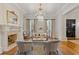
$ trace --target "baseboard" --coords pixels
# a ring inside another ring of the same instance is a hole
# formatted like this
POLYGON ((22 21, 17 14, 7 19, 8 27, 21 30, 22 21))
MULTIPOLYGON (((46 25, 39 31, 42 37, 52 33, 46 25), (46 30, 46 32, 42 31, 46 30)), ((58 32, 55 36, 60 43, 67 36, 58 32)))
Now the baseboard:
POLYGON ((68 39, 73 40, 79 40, 79 37, 67 37, 67 41, 68 39))

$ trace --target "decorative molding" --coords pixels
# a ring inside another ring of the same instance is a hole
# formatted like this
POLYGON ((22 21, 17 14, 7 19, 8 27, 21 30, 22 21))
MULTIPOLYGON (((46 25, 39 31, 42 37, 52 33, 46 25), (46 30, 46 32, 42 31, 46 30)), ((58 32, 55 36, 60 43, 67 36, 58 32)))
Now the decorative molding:
POLYGON ((62 14, 60 15, 64 15, 70 12, 78 7, 79 7, 79 4, 73 3, 69 4, 71 3, 68 4, 68 3, 64 5, 56 14, 56 16, 62 14))
POLYGON ((6 11, 7 13, 6 17, 7 15, 7 23, 16 24, 17 26, 18 21, 18 17, 16 13, 14 12, 16 11, 12 11, 8 10, 6 11))
POLYGON ((17 8, 19 10, 24 14, 26 11, 22 8, 16 3, 17 4, 12 4, 12 6, 17 8))
MULTIPOLYGON (((36 19, 25 19, 28 20, 38 20, 36 19)), ((47 20, 57 20, 55 19, 44 19, 47 20)))
POLYGON ((64 15, 72 11, 78 7, 79 7, 79 4, 72 4, 66 7, 64 13, 63 11, 63 15, 64 15))

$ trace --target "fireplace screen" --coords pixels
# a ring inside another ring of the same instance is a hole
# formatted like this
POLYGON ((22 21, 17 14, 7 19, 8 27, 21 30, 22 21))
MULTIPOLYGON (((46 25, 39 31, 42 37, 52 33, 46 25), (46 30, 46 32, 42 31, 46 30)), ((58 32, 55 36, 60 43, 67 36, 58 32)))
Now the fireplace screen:
POLYGON ((8 45, 10 45, 14 43, 15 43, 15 42, 17 38, 17 34, 11 34, 13 35, 9 35, 8 38, 8 45))

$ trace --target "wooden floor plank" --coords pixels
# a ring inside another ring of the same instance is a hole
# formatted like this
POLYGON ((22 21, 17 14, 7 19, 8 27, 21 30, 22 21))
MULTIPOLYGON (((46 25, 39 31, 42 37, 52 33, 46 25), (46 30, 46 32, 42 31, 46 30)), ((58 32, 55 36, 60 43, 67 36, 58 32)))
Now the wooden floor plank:
POLYGON ((72 42, 68 41, 62 41, 60 47, 60 48, 63 52, 63 54, 72 55, 79 55, 79 45, 76 44, 72 42))

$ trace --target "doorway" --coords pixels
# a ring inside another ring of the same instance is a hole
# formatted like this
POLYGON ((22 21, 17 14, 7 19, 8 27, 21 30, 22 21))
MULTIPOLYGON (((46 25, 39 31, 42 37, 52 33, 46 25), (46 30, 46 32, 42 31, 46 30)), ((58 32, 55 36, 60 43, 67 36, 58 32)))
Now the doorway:
POLYGON ((74 39, 75 37, 75 31, 76 33, 75 29, 76 19, 67 19, 66 22, 66 37, 69 39, 74 39))

